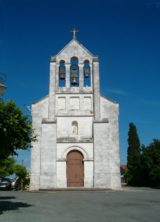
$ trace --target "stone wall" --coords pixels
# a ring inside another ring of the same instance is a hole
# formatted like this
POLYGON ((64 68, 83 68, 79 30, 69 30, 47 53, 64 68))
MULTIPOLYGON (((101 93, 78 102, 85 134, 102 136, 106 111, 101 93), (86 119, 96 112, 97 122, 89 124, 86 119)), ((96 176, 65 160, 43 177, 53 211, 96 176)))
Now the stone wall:
POLYGON ((78 150, 83 154, 84 160, 84 187, 107 188, 116 189, 120 189, 120 171, 119 167, 120 163, 119 154, 119 135, 118 120, 119 108, 118 104, 100 96, 99 79, 99 64, 98 57, 93 55, 82 45, 76 40, 72 40, 56 56, 51 57, 50 70, 49 96, 39 101, 32 105, 32 111, 33 127, 37 136, 37 141, 33 142, 33 147, 31 150, 31 183, 30 190, 62 188, 67 188, 66 167, 67 154, 72 150, 78 150), (70 61, 73 56, 78 57, 79 67, 79 87, 70 87, 70 61), (61 60, 65 60, 66 70, 66 83, 65 87, 58 87, 59 63, 61 60), (91 86, 84 87, 83 81, 84 69, 84 60, 90 61, 91 77, 91 86))
POLYGON ((56 124, 55 122, 45 121, 42 125, 41 147, 40 169, 40 188, 43 189, 49 189, 57 187, 56 178, 56 154, 57 150, 56 143, 56 124))
POLYGON ((48 118, 48 97, 45 97, 45 98, 39 101, 34 104, 32 104, 32 125, 34 133, 34 134, 36 137, 36 141, 34 142, 32 142, 31 155, 31 175, 30 190, 38 190, 40 185, 40 173, 41 151, 41 144, 42 122, 42 118, 48 118))
POLYGON ((72 137, 73 139, 75 138, 78 140, 76 141, 83 139, 91 139, 93 138, 92 131, 92 127, 93 117, 82 117, 78 116, 74 117, 69 116, 67 117, 57 117, 57 138, 66 138, 66 141, 68 137, 68 142, 71 141, 72 137), (77 122, 77 132, 74 132, 74 130, 73 125, 72 127, 73 122, 77 122))

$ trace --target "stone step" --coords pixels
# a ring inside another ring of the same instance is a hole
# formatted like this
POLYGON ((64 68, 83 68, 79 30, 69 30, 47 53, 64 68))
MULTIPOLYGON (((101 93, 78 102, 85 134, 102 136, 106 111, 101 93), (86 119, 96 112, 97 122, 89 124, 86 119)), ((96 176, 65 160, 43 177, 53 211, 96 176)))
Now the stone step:
POLYGON ((39 189, 39 191, 111 191, 111 189, 107 188, 89 188, 75 187, 71 187, 67 188, 60 188, 46 189, 39 189))

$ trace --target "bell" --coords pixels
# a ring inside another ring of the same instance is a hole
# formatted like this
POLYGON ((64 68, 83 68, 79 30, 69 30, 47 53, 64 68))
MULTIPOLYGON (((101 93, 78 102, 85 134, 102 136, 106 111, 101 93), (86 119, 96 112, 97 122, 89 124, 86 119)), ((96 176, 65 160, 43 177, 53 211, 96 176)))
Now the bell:
POLYGON ((75 78, 77 77, 77 70, 72 70, 72 77, 75 78))
POLYGON ((59 75, 60 79, 65 79, 65 69, 61 67, 59 70, 59 75))
POLYGON ((90 74, 89 68, 85 68, 84 71, 84 75, 85 77, 89 77, 89 72, 90 74))
POLYGON ((73 85, 76 85, 77 83, 77 81, 75 77, 72 77, 72 81, 71 81, 73 85))
POLYGON ((60 79, 65 79, 65 74, 64 73, 60 73, 59 77, 60 75, 60 79))

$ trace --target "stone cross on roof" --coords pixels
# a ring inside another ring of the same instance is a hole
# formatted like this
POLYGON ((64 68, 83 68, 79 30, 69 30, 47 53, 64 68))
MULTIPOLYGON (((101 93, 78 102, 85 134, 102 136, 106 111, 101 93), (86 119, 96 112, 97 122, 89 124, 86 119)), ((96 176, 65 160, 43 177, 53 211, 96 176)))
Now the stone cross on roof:
POLYGON ((76 39, 76 33, 80 32, 74 27, 71 31, 73 34, 73 39, 76 39))

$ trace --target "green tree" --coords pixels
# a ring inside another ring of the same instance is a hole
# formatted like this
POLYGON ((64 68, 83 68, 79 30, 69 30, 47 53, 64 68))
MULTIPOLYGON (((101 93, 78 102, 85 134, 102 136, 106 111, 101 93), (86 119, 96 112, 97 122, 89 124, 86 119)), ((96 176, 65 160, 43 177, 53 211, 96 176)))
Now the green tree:
POLYGON ((14 170, 16 162, 14 158, 10 157, 3 160, 0 160, 0 178, 2 178, 10 175, 14 173, 14 170))
POLYGON ((21 178, 25 178, 27 175, 27 170, 25 166, 24 165, 16 164, 14 168, 14 171, 17 176, 21 178))
POLYGON ((22 111, 19 107, 16 106, 15 102, 11 100, 6 102, 2 100, 0 100, 0 160, 4 160, 7 158, 11 155, 16 155, 18 149, 22 149, 24 150, 31 146, 31 142, 34 138, 30 135, 32 135, 32 131, 31 122, 28 115, 24 115, 22 111))
POLYGON ((144 186, 159 187, 160 187, 160 140, 154 139, 153 142, 146 147, 143 148, 142 158, 141 167, 141 175, 143 183, 144 186))
POLYGON ((140 181, 140 175, 141 157, 141 153, 140 142, 137 131, 136 127, 133 122, 129 124, 128 140, 128 144, 127 161, 127 169, 128 167, 127 174, 127 181, 129 185, 133 185, 134 186, 139 185, 140 181))
POLYGON ((27 170, 25 166, 24 165, 16 164, 16 162, 14 158, 13 157, 9 157, 4 160, 0 160, 0 179, 4 177, 9 176, 13 174, 16 174, 17 179, 16 182, 16 189, 20 190, 21 188, 21 190, 25 189, 26 185, 29 185, 29 178, 27 170))

